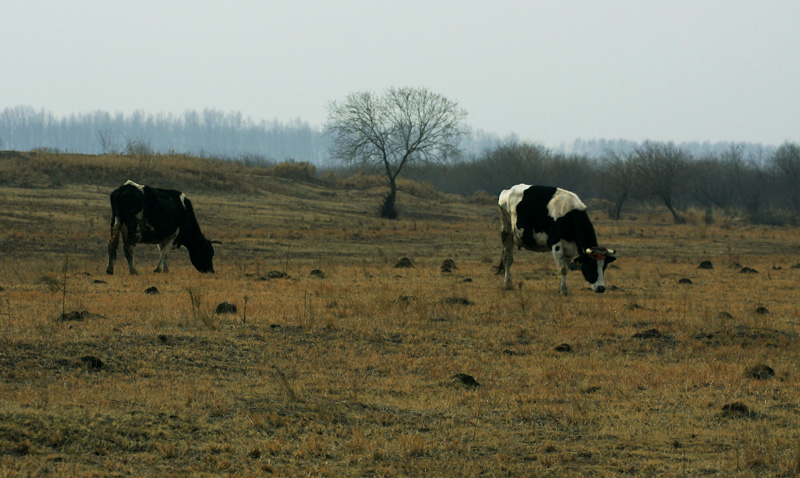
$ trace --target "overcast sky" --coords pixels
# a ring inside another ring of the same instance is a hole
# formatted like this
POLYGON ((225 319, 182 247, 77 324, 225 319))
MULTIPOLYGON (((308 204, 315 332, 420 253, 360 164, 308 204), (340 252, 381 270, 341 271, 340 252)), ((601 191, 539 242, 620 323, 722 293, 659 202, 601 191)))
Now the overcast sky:
POLYGON ((94 111, 168 113, 214 108, 225 112, 238 111, 254 120, 300 120, 323 127, 329 103, 357 91, 381 92, 392 86, 424 87, 458 102, 469 114, 467 122, 472 128, 555 146, 578 138, 674 141, 740 141, 776 144, 800 140, 800 0, 692 0, 680 1, 552 0, 445 0, 348 0, 170 1, 1 0, 0 5, 0 108, 27 105, 59 115, 94 111))

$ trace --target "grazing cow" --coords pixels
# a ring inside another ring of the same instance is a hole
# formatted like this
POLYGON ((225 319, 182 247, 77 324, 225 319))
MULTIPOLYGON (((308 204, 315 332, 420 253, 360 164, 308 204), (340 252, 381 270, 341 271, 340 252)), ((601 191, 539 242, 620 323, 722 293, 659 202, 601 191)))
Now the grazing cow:
POLYGON ((594 229, 586 212, 586 207, 576 194, 560 188, 520 184, 501 192, 498 203, 501 217, 503 250, 501 262, 497 269, 497 273, 505 272, 505 287, 512 288, 511 270, 514 246, 540 252, 551 251, 561 275, 559 293, 567 295, 566 277, 571 261, 579 265, 585 279, 596 293, 605 293, 604 273, 606 266, 615 260, 613 249, 599 248, 594 229))
POLYGON ((108 257, 107 274, 113 274, 120 234, 123 240, 123 248, 131 274, 137 274, 133 254, 134 246, 138 243, 157 244, 161 255, 155 273, 168 272, 166 261, 170 251, 184 245, 188 251, 192 263, 199 272, 214 272, 212 261, 214 253, 212 243, 202 233, 195 217, 191 201, 180 191, 153 188, 141 185, 129 180, 111 193, 110 199, 112 211, 110 237, 108 244, 108 257))

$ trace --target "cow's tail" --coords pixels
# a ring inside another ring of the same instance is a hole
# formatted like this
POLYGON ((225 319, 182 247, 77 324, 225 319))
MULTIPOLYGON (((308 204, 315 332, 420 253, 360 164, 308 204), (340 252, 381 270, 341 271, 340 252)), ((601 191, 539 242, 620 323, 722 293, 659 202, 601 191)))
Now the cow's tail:
POLYGON ((494 271, 495 275, 500 275, 504 274, 505 270, 505 268, 503 262, 501 257, 501 262, 496 266, 491 267, 494 271))
POLYGON ((511 233, 505 230, 501 230, 501 240, 503 247, 499 264, 493 268, 495 271, 495 275, 499 275, 504 274, 505 270, 505 265, 506 243, 507 241, 511 240, 511 233))
POLYGON ((495 275, 500 275, 504 274, 505 270, 504 259, 505 251, 502 252, 500 261, 498 265, 491 267, 494 269, 495 275))
POLYGON ((109 225, 111 233, 113 231, 115 223, 118 219, 118 210, 114 198, 111 198, 110 202, 111 206, 111 216, 109 225))

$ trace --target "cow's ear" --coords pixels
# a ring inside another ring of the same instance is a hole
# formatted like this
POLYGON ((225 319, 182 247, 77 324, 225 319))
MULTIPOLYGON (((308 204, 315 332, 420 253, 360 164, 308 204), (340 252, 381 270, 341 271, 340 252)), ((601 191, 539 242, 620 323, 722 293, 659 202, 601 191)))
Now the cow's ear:
POLYGON ((616 259, 616 257, 615 256, 606 256, 605 263, 606 265, 612 263, 610 262, 614 262, 616 259))

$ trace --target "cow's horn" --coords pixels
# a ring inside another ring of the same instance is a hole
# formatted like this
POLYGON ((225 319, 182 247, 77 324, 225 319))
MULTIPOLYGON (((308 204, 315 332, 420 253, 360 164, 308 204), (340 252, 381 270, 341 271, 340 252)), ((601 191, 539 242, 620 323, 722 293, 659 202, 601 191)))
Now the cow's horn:
POLYGON ((592 254, 592 252, 593 252, 591 248, 587 248, 585 251, 586 254, 592 254))
POLYGON ((607 249, 607 253, 611 255, 615 254, 615 249, 607 249))

